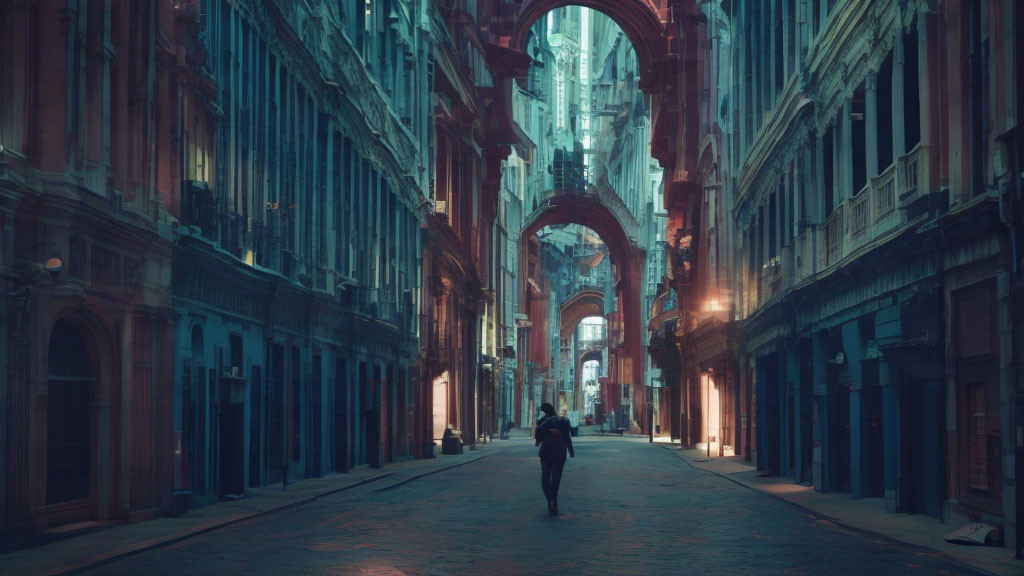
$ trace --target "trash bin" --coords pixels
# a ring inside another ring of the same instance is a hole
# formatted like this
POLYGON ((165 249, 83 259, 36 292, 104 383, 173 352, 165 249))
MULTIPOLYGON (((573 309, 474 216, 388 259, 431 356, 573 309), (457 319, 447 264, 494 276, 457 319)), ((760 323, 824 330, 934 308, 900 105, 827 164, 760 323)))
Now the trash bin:
POLYGON ((191 494, 191 490, 174 490, 173 495, 171 509, 168 516, 177 517, 187 512, 189 499, 191 494))
POLYGON ((461 440, 461 432, 450 428, 446 429, 442 438, 442 455, 454 455, 463 454, 463 444, 461 440))

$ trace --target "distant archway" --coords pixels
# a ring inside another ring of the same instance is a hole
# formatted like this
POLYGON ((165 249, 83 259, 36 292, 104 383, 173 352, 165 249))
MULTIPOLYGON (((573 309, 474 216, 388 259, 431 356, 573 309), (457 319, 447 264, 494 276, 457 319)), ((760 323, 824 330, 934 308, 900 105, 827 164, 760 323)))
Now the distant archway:
POLYGON ((583 319, 594 316, 604 317, 604 293, 594 290, 586 290, 577 293, 562 303, 560 308, 561 314, 560 334, 562 339, 570 338, 583 319))
MULTIPOLYGON (((526 220, 520 236, 521 254, 528 255, 530 238, 546 226, 576 224, 591 228, 607 246, 615 272, 614 282, 622 313, 625 354, 618 373, 607 375, 618 383, 640 388, 645 382, 641 334, 641 282, 646 253, 636 245, 636 236, 639 228, 627 211, 616 209, 622 202, 608 187, 594 187, 586 192, 555 190, 543 195, 544 201, 526 220)), ((520 258, 520 276, 524 290, 529 277, 527 258, 520 258)), ((527 303, 525 293, 520 302, 527 303)))

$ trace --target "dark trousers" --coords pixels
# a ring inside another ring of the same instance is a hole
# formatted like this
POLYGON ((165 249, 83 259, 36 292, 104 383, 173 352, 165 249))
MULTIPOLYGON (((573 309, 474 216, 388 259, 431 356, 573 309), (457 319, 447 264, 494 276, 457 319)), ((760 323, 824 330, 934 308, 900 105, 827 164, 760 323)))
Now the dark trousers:
POLYGON ((542 472, 541 481, 542 489, 547 500, 557 500, 558 492, 565 463, 564 459, 555 460, 549 459, 541 459, 542 472))

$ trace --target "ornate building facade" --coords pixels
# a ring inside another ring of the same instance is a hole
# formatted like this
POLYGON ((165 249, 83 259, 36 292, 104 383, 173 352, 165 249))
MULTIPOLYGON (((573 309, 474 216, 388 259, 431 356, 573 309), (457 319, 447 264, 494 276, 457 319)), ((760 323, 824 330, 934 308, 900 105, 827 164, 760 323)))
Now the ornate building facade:
POLYGON ((854 498, 880 497, 887 511, 927 514, 953 525, 978 520, 1000 527, 1006 546, 1019 545, 1019 377, 1011 367, 1021 354, 1019 254, 1015 239, 1020 233, 1019 31, 1022 11, 1015 2, 732 2, 727 19, 732 34, 730 99, 721 105, 730 118, 718 165, 734 217, 733 317, 739 321, 735 414, 723 413, 740 433, 734 445, 764 470, 814 485, 815 490, 848 492, 854 498))
POLYGON ((173 47, 139 31, 154 28, 173 29, 175 16, 171 8, 49 1, 5 4, 0 9, 0 265, 4 290, 0 299, 0 355, 6 368, 0 394, 4 426, 0 428, 0 533, 27 534, 56 525, 89 520, 153 518, 169 507, 172 494, 174 322, 170 281, 173 217, 177 204, 175 117, 177 106, 173 47))
POLYGON ((581 398, 575 336, 570 338, 572 363, 563 362, 562 320, 594 309, 607 319, 605 367, 612 395, 606 402, 646 431, 655 426, 647 410, 646 310, 658 287, 648 244, 658 242, 660 204, 677 216, 696 202, 702 17, 692 0, 586 1, 621 27, 617 43, 604 26, 555 46, 530 32, 548 14, 581 14, 568 0, 182 1, 39 0, 6 2, 0 9, 0 350, 6 369, 0 392, 0 496, 3 534, 26 534, 77 521, 146 519, 312 477, 432 454, 434 442, 450 427, 468 444, 489 440, 504 424, 533 422, 526 386, 547 366, 549 391, 581 398), (604 292, 589 290, 576 302, 531 265, 541 266, 540 229, 573 225, 595 232, 605 244, 604 292), (565 168, 588 153, 602 154, 600 173, 566 175, 565 168), (562 61, 561 76, 533 65, 545 58, 562 61), (562 85, 562 104, 552 108, 535 90, 557 96, 562 85), (588 91, 600 93, 596 99, 574 105, 588 91), (548 122, 561 131, 558 138, 547 136, 548 122))

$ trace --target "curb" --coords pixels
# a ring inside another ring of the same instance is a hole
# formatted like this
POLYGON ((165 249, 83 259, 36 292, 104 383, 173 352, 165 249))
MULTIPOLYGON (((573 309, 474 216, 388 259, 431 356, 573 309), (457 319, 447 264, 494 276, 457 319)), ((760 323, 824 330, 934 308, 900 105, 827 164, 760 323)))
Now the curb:
POLYGON ((458 467, 476 462, 488 456, 490 454, 484 454, 473 459, 460 462, 421 473, 391 485, 376 489, 375 492, 385 492, 403 486, 421 478, 458 467))
POLYGON ((354 488, 392 476, 395 472, 389 472, 316 494, 312 496, 276 507, 239 517, 189 533, 177 535, 155 543, 119 553, 66 570, 53 573, 54 576, 62 576, 78 574, 116 562, 134 555, 172 545, 188 539, 245 521, 304 505, 326 496, 354 488))
MULTIPOLYGON (((155 543, 119 553, 66 570, 55 572, 52 576, 65 576, 83 573, 121 560, 137 554, 162 548, 181 542, 185 540, 242 522, 263 516, 308 504, 324 497, 390 477, 397 473, 389 472, 325 491, 306 498, 261 511, 245 516, 239 517, 189 533, 177 535, 155 543)), ((447 470, 476 462, 486 457, 489 452, 472 459, 436 468, 413 476, 389 486, 375 490, 375 492, 384 492, 403 486, 421 478, 447 470)))
POLYGON ((662 448, 677 456, 693 469, 718 476, 757 493, 768 496, 791 506, 817 519, 827 521, 842 529, 867 536, 875 537, 911 550, 935 555, 944 559, 955 565, 983 576, 998 576, 998 574, 985 570, 962 559, 923 545, 904 541, 890 535, 872 530, 850 525, 840 520, 784 498, 774 493, 763 491, 729 476, 729 475, 695 466, 688 457, 680 453, 673 452, 670 446, 662 446, 662 448))

